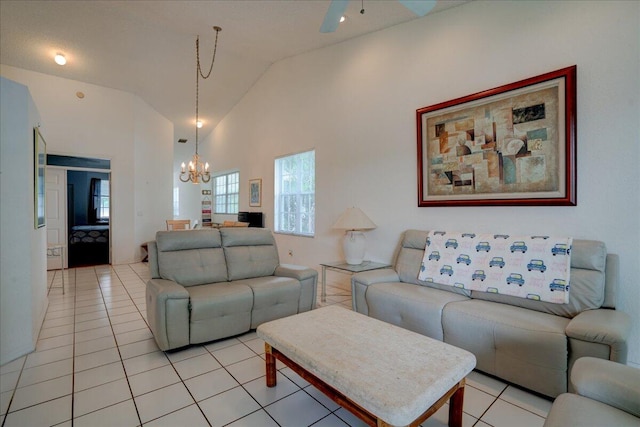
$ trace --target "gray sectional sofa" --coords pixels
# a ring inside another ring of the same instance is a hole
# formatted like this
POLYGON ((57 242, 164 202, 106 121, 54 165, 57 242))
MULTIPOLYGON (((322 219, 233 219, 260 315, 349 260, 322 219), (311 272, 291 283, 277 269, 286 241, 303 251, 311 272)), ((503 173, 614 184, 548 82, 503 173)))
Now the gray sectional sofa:
POLYGON ((146 287, 147 320, 160 350, 171 350, 191 344, 206 342, 240 334, 256 328, 261 323, 314 309, 316 301, 317 270, 299 266, 280 264, 275 240, 270 230, 258 228, 220 228, 222 229, 157 232, 156 241, 148 243, 149 261, 151 276, 146 287))
POLYGON ((580 357, 588 356, 626 363, 628 338, 631 327, 630 316, 615 310, 616 292, 618 277, 618 256, 607 253, 604 243, 595 241, 574 240, 571 255, 570 299, 568 304, 554 304, 504 295, 466 290, 431 282, 418 281, 428 231, 409 230, 404 233, 393 268, 359 273, 352 277, 353 309, 359 312, 471 351, 477 357, 477 369, 537 392, 552 397, 568 391, 568 375, 574 362, 580 357))

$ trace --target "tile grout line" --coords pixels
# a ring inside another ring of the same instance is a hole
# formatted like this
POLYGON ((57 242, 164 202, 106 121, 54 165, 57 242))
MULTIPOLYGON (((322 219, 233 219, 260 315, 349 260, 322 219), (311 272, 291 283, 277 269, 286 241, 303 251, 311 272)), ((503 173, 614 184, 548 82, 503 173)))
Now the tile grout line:
MULTIPOLYGON (((97 282, 98 286, 98 290, 100 290, 100 296, 103 301, 103 305, 107 314, 107 319, 109 319, 108 315, 108 311, 106 309, 106 305, 104 302, 104 297, 102 293, 102 289, 100 288, 100 284, 99 279, 97 282)), ((101 408, 94 410, 82 415, 83 416, 91 414, 103 409, 110 407, 123 402, 117 402, 117 403, 101 408)), ((83 390, 81 392, 107 384, 113 383, 118 380, 108 381, 108 382, 96 385, 83 390)), ((75 348, 74 350, 74 361, 73 380, 74 396, 75 394, 75 348)), ((114 342, 116 342, 116 350, 117 348, 117 343, 115 340, 115 336, 112 329, 112 337, 114 338, 114 342)), ((104 350, 98 350, 98 351, 86 353, 85 355, 95 353, 104 350)), ((90 267, 94 269, 94 274, 96 274, 97 279, 97 274, 94 267, 90 267)), ((101 339, 97 338, 92 340, 84 341, 85 342, 101 339)), ((75 419, 76 418, 72 418, 71 422, 74 423, 75 419)), ((105 366, 109 364, 107 364, 103 365, 100 365, 96 367, 105 366)), ((123 366, 123 370, 125 373, 126 378, 126 372, 123 366)), ((75 344, 75 333, 74 335, 74 346, 75 344)), ((94 368, 90 368, 86 370, 93 369, 94 368)), ((73 414, 73 407, 72 409, 72 416, 73 414)), ((116 361, 111 363, 117 363, 116 361)), ((92 328, 95 329, 100 329, 98 328, 92 328)), ((106 337, 101 337, 102 339, 106 337)), ((84 370, 79 372, 84 372, 84 370)), ((79 322, 82 323, 84 322, 79 322)), ((111 328, 111 323, 110 326, 111 328)), ((92 329, 87 329, 90 330, 92 329)), ((84 332, 86 331, 81 331, 84 332)), ((73 399, 72 402, 73 404, 73 399)), ((121 361, 122 364, 122 360, 121 361)))
MULTIPOLYGON (((198 409, 209 426, 211 427, 211 424, 206 415, 193 395, 191 391, 185 383, 185 381, 177 370, 172 360, 167 356, 166 352, 160 350, 162 352, 169 362, 169 363, 179 379, 182 384, 198 409)), ((143 316, 139 308, 135 303, 131 297, 129 293, 125 286, 125 289, 129 297, 136 308, 138 312, 142 317, 150 331, 150 327, 146 318, 146 316, 143 316)), ((179 408, 174 411, 167 413, 148 421, 150 422, 181 410, 191 406, 191 403, 185 407, 179 408)), ((144 284, 144 279, 133 269, 129 265, 129 267, 144 284)), ((222 366, 222 365, 209 351, 209 353, 214 359, 218 363, 222 366)), ((142 395, 154 392, 161 389, 156 389, 158 390, 153 390, 143 394, 142 395)), ((133 397, 133 391, 131 390, 132 395, 135 404, 135 397, 133 397)), ((139 418, 142 426, 140 414, 138 413, 139 418)), ((120 281, 120 278, 116 270, 116 276, 117 274, 120 281)), ((145 298, 145 308, 146 306, 146 296, 145 298)), ((124 283, 121 280, 121 282, 124 287, 124 283)), ((178 384, 179 383, 175 383, 171 385, 178 384)), ((153 339, 155 343, 155 338, 153 338, 153 339)), ((188 360, 188 358, 182 360, 188 360)), ((128 380, 128 374, 127 376, 127 382, 128 380)), ((204 349, 208 352, 206 348, 204 349)), ((126 368, 125 373, 126 375, 126 368)), ((136 408, 137 410, 137 405, 136 408)))
POLYGON ((477 424, 481 421, 485 424, 492 426, 492 424, 490 424, 482 419, 493 406, 494 404, 500 400, 500 396, 502 396, 509 386, 508 383, 503 389, 497 396, 495 396, 491 395, 495 398, 492 402, 482 414, 478 417, 477 422, 473 424, 475 425, 477 424))
MULTIPOLYGON (((16 413, 20 411, 25 410, 66 396, 67 395, 60 396, 53 398, 40 402, 12 411, 10 411, 11 405, 15 396, 16 391, 20 388, 18 385, 21 378, 25 370, 31 368, 26 368, 26 365, 29 354, 33 354, 37 352, 34 347, 34 351, 31 352, 24 356, 24 361, 20 370, 20 373, 13 389, 11 398, 3 421, 2 426, 4 426, 8 417, 10 413, 16 413)), ((42 332, 43 328, 41 327, 38 333, 38 337, 36 340, 36 347, 37 349, 37 344, 40 339, 40 335, 42 332)), ((62 376, 43 381, 40 381, 30 385, 35 385, 39 383, 48 381, 64 377, 64 375, 62 376)), ((52 276, 52 285, 57 273, 57 269, 52 276)), ((38 366, 43 366, 53 362, 50 362, 34 366, 34 368, 38 366)), ((48 308, 45 314, 45 319, 48 312, 48 308)), ((74 308, 74 317, 75 315, 75 306, 74 308)), ((72 367, 74 362, 72 359, 72 367)), ((72 385, 72 393, 73 391, 73 383, 72 385)), ((68 419, 62 423, 69 421, 68 419)), ((73 382, 73 375, 72 377, 72 384, 73 382)), ((72 350, 73 353, 73 347, 72 350)))
MULTIPOLYGON (((73 328, 72 335, 73 333, 72 350, 72 360, 71 383, 71 409, 70 420, 66 420, 59 423, 57 425, 63 424, 70 421, 72 427, 74 423, 74 398, 75 376, 75 326, 76 306, 75 308, 77 294, 76 279, 76 273, 74 268, 74 276, 73 287, 74 285, 73 299, 74 303, 73 304, 73 328)), ((69 280, 69 285, 71 285, 71 280, 69 280)), ((67 278, 70 278, 68 274, 67 278)), ((42 327, 40 331, 42 331, 42 327)), ((69 269, 66 270, 69 271, 69 269)), ((64 295, 63 298, 64 301, 64 295)))
MULTIPOLYGON (((519 405, 519 404, 500 398, 499 401, 500 400, 505 403, 513 406, 529 413, 543 419, 544 420, 546 420, 546 416, 544 417, 536 413, 531 410, 519 405)), ((514 385, 508 384, 509 385, 505 388, 505 392, 509 386, 515 387, 514 385)), ((524 390, 528 393, 533 393, 530 391, 528 391, 524 390)), ((520 389, 516 387, 518 390, 520 390, 520 389)), ((502 395, 503 393, 499 394, 502 395)))
POLYGON ((4 413, 4 418, 2 423, 0 427, 3 427, 5 424, 9 414, 11 413, 10 409, 14 399, 16 391, 18 388, 19 381, 22 376, 24 370, 24 366, 26 365, 27 356, 25 354, 20 371, 15 385, 13 388, 10 400, 5 414, 4 413))
MULTIPOLYGON (((237 421, 258 411, 264 409, 262 405, 253 397, 239 380, 230 372, 229 371, 226 366, 222 363, 218 359, 206 346, 202 346, 216 361, 234 380, 238 385, 239 388, 240 387, 256 402, 259 407, 259 409, 248 414, 246 414, 242 417, 231 421, 224 425, 227 425, 237 421)), ((200 406, 199 402, 196 401, 196 404, 209 424, 211 425, 206 415, 200 406)), ((235 362, 230 365, 232 365, 236 363, 239 363, 245 360, 249 360, 250 358, 246 359, 244 359, 240 361, 235 362)), ((233 388, 220 393, 218 393, 218 395, 226 392, 233 389, 238 387, 234 387, 233 388)), ((265 412, 269 417, 273 419, 270 414, 266 411, 265 412)), ((211 398, 217 395, 216 395, 206 398, 208 399, 203 399, 203 401, 211 398)), ((188 389, 187 385, 183 382, 184 386, 188 389)), ((244 343, 240 341, 240 343, 244 345, 244 343)), ((280 424, 276 422, 277 425, 280 426, 280 424)), ((253 350, 249 348, 249 351, 250 349, 253 353, 253 350)), ((244 346, 248 348, 246 345, 244 346)))
MULTIPOLYGON (((347 421, 341 418, 339 415, 335 414, 342 406, 337 409, 333 411, 321 402, 308 392, 306 390, 309 386, 313 386, 309 382, 307 386, 303 387, 299 385, 285 374, 279 371, 287 368, 286 364, 285 367, 277 371, 299 388, 295 391, 272 402, 265 406, 256 401, 261 408, 274 422, 280 426, 280 423, 277 422, 266 409, 267 406, 270 406, 290 396, 299 392, 302 392, 315 401, 323 407, 329 411, 329 413, 323 417, 316 421, 311 425, 314 425, 333 414, 335 416, 346 424, 349 425, 347 421)), ((243 341, 240 342, 242 343, 264 361, 260 354, 257 353, 252 349, 243 341)), ((240 384, 247 393, 253 397, 249 391, 245 388, 243 384, 240 384)), ((240 419, 244 418, 256 412, 255 411, 240 418, 240 419)), ((242 361, 240 361, 234 363, 238 363, 242 361)), ((262 376, 258 378, 259 380, 262 376)))
POLYGON ((75 355, 76 341, 76 306, 78 290, 77 287, 77 273, 74 268, 74 291, 73 302, 74 300, 73 309, 73 316, 74 320, 73 325, 73 335, 72 354, 73 358, 72 365, 72 377, 71 400, 71 426, 73 427, 74 423, 75 392, 75 365, 76 359, 75 355))
MULTIPOLYGON (((247 414, 240 418, 227 424, 230 424, 237 421, 249 416, 250 415, 262 410, 269 418, 273 420, 276 425, 280 426, 282 425, 276 421, 273 417, 260 402, 258 402, 256 398, 247 390, 245 386, 241 383, 227 370, 227 371, 238 383, 242 389, 259 405, 259 409, 248 414, 247 414)), ((240 341, 243 346, 247 348, 255 354, 262 360, 265 361, 260 356, 260 354, 258 354, 252 349, 248 346, 242 341, 240 341)), ((289 395, 270 403, 268 406, 289 396, 289 395)), ((222 367, 226 370, 226 366, 222 367)), ((216 357, 211 353, 214 358, 216 357)), ((261 376, 256 379, 262 378, 261 376)), ((243 360, 249 360, 248 358, 243 360)), ((239 361, 235 363, 242 362, 239 361)), ((255 380, 251 380, 250 382, 255 380)), ((266 378, 266 371, 265 376, 266 378)), ((277 371, 276 374, 277 376, 277 371)))
MULTIPOLYGON (((120 361, 131 396, 131 399, 133 403, 140 426, 142 425, 141 417, 134 396, 124 362, 116 336, 111 319, 111 315, 107 307, 101 283, 95 266, 94 271, 97 280, 100 293, 105 309, 109 323, 120 361)), ((109 264, 109 271, 114 273, 127 294, 127 297, 133 302, 129 293, 125 287, 119 276, 113 267, 109 264)), ((123 402, 118 402, 104 408, 100 408, 92 412, 95 412, 123 402)))

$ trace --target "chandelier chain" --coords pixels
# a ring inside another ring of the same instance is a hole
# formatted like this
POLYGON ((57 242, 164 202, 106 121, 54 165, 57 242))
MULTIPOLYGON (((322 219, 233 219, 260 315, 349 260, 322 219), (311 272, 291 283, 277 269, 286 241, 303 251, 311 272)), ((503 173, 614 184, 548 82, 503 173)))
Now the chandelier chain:
POLYGON ((214 50, 211 64, 208 72, 206 77, 202 72, 200 61, 199 48, 199 35, 196 40, 197 62, 197 67, 199 75, 204 79, 209 78, 211 74, 213 65, 214 64, 217 50, 218 37, 220 30, 221 32, 221 27, 217 26, 212 27, 216 32, 216 36, 214 46, 214 50))
MULTIPOLYGON (((195 117, 196 115, 196 127, 195 142, 196 148, 195 152, 197 156, 198 152, 198 132, 199 126, 198 128, 199 120, 199 60, 198 55, 197 53, 197 57, 196 82, 196 103, 195 101, 196 112, 195 117)), ((198 43, 195 44, 198 45, 198 43)), ((198 53, 198 48, 197 51, 198 53)))
POLYGON ((208 72, 206 76, 202 73, 200 58, 199 41, 199 35, 197 36, 196 43, 196 87, 196 149, 195 154, 198 155, 198 143, 199 139, 198 136, 199 108, 199 78, 201 77, 205 80, 211 76, 213 65, 214 64, 217 50, 218 38, 219 32, 221 31, 221 27, 217 26, 212 27, 216 32, 213 55, 211 64, 208 72))

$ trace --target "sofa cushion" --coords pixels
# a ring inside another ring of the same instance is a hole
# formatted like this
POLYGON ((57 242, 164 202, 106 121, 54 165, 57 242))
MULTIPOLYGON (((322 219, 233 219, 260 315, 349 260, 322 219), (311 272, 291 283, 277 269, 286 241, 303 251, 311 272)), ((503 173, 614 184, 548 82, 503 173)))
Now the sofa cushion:
POLYGON ((253 293, 250 287, 241 284, 224 282, 190 287, 186 288, 189 293, 191 309, 190 322, 190 343, 199 343, 242 333, 250 330, 251 314, 253 306, 253 293))
POLYGON ((438 340, 443 340, 442 311, 446 304, 455 301, 468 300, 465 296, 430 288, 399 282, 388 282, 370 285, 367 289, 365 297, 369 311, 368 315, 375 318, 438 340))
POLYGON ((227 268, 223 250, 221 246, 220 234, 218 230, 188 230, 183 231, 158 232, 156 237, 158 264, 158 270, 161 278, 174 281, 186 287, 208 283, 227 281, 227 268))
POLYGON ((600 308, 604 302, 605 292, 605 271, 607 252, 603 242, 580 240, 574 240, 571 252, 571 271, 569 299, 569 304, 555 304, 504 295, 474 291, 472 293, 472 298, 504 303, 537 311, 570 318, 574 317, 583 311, 600 308))
POLYGON ((244 228, 224 228, 220 230, 227 266, 228 276, 229 280, 238 280, 257 277, 269 276, 273 275, 275 270, 279 263, 279 259, 273 235, 268 229, 244 228))
POLYGON ((260 246, 264 245, 271 246, 275 246, 275 240, 270 230, 265 228, 256 228, 236 227, 234 228, 223 228, 219 230, 223 247, 246 246, 260 246))
POLYGON ((255 329, 261 324, 266 322, 298 313, 298 308, 301 291, 301 286, 299 281, 293 278, 272 276, 266 276, 236 281, 235 283, 245 285, 251 288, 253 292, 253 304, 251 324, 251 328, 255 329))
POLYGON ((160 231, 156 233, 156 242, 158 251, 164 252, 206 248, 221 247, 221 238, 219 230, 215 229, 209 230, 191 230, 169 231, 160 231))
POLYGON ((636 417, 628 413, 595 400, 590 399, 579 395, 566 393, 561 395, 555 400, 551 409, 544 423, 544 427, 588 426, 605 426, 628 427, 636 427, 640 424, 640 420, 636 417))
POLYGON ((417 280, 425 249, 428 231, 416 230, 407 230, 404 234, 399 253, 396 259, 396 263, 395 268, 402 282, 415 284, 463 295, 467 296, 471 295, 470 291, 446 285, 439 284, 435 282, 417 280))
POLYGON ((565 329, 569 322, 566 318, 507 305, 478 300, 469 300, 449 303, 444 307, 442 320, 445 342, 474 353, 477 359, 477 369, 519 384, 526 383, 528 388, 546 395, 554 397, 567 390, 567 369, 568 347, 565 329))

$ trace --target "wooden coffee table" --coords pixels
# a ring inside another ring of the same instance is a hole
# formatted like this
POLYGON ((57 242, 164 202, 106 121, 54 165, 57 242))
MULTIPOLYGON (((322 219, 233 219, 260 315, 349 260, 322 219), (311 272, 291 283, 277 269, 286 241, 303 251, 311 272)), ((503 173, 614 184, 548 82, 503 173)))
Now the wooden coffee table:
POLYGON ((371 426, 417 426, 450 400, 449 415, 449 426, 461 426, 465 377, 475 366, 476 360, 473 354, 453 346, 337 306, 330 306, 262 324, 257 329, 257 335, 265 341, 266 355, 266 379, 268 388, 276 385, 276 358, 281 361, 322 392, 371 426))

